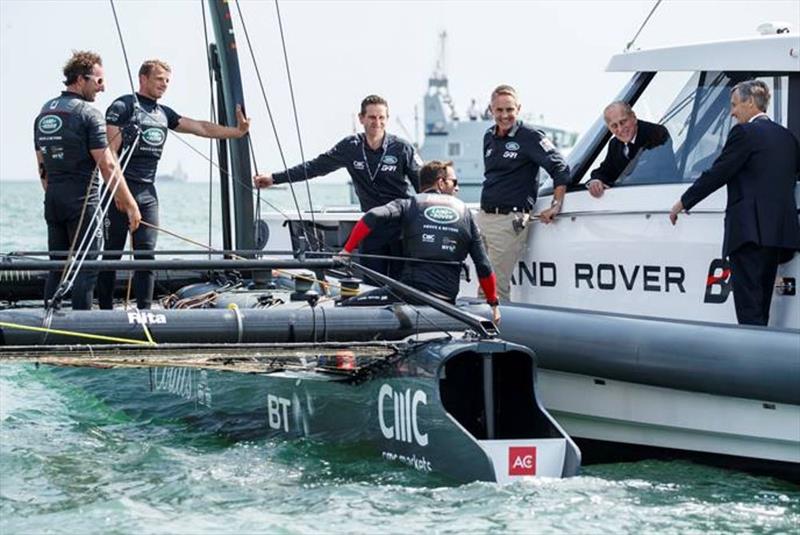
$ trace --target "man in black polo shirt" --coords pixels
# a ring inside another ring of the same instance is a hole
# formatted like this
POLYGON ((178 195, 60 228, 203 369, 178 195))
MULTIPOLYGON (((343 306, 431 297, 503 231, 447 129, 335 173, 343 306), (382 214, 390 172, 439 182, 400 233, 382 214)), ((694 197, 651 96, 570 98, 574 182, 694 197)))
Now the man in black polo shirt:
POLYGON ((516 92, 510 85, 500 85, 492 92, 490 108, 496 124, 487 131, 484 137, 484 154, 485 178, 481 195, 481 210, 478 215, 478 223, 484 238, 489 258, 497 276, 498 293, 502 300, 510 299, 510 281, 515 266, 527 242, 529 217, 538 195, 538 184, 537 175, 540 167, 544 167, 554 180, 554 195, 551 207, 541 212, 538 218, 544 223, 550 223, 560 211, 567 185, 570 179, 569 168, 564 159, 544 133, 529 127, 517 120, 520 107, 516 92))
MULTIPOLYGON (((90 105, 98 92, 104 91, 104 73, 100 56, 87 50, 74 53, 63 69, 66 89, 61 95, 46 102, 34 123, 34 143, 42 186, 45 191, 44 213, 47 224, 49 251, 68 251, 86 230, 97 203, 97 191, 90 187, 94 171, 97 167, 108 186, 113 189, 116 183, 115 201, 120 208, 124 226, 135 232, 141 219, 139 209, 125 182, 116 159, 108 147, 105 123, 101 113, 90 105)), ((71 300, 73 310, 91 310, 93 293, 97 275, 96 271, 82 269, 73 283, 71 300)), ((61 273, 50 271, 45 288, 45 304, 52 298, 59 284, 61 273)), ((51 260, 64 260, 62 255, 50 255, 51 260)), ((89 247, 94 248, 95 240, 91 240, 89 247)), ((92 260, 95 256, 91 254, 85 258, 92 260)))
MULTIPOLYGON (((385 132, 385 125, 388 118, 388 102, 378 95, 369 95, 362 101, 359 119, 364 128, 364 133, 346 137, 327 152, 314 159, 278 173, 254 176, 255 185, 261 188, 288 182, 297 182, 325 175, 344 167, 351 178, 363 212, 400 198, 408 198, 419 190, 419 170, 422 163, 413 146, 407 141, 385 132)), ((360 253, 401 257, 402 251, 399 240, 399 224, 384 225, 379 231, 372 233, 360 244, 360 253)), ((372 258, 361 258, 361 262, 367 267, 397 279, 402 269, 402 263, 372 258)))
MULTIPOLYGON (((157 102, 164 94, 171 79, 171 67, 166 63, 157 59, 144 61, 139 71, 139 89, 135 95, 123 95, 113 102, 106 112, 106 118, 110 146, 117 154, 124 148, 133 146, 138 128, 140 135, 125 171, 127 182, 141 209, 143 221, 155 226, 159 224, 158 199, 154 181, 169 129, 181 133, 190 133, 201 137, 219 139, 240 138, 249 131, 249 119, 245 118, 240 106, 236 109, 237 127, 229 127, 181 116, 170 108, 157 102)), ((154 272, 138 270, 133 275, 133 291, 139 309, 151 309, 154 288, 154 272)), ((105 250, 120 250, 125 246, 127 231, 120 213, 112 206, 108 213, 105 250)), ((136 259, 154 259, 153 255, 147 252, 155 249, 158 230, 143 224, 132 236, 132 249, 143 252, 134 254, 136 259)), ((100 307, 104 309, 113 309, 113 294, 116 276, 114 271, 103 271, 98 278, 98 295, 100 307)), ((117 260, 121 255, 103 254, 104 259, 117 260)))

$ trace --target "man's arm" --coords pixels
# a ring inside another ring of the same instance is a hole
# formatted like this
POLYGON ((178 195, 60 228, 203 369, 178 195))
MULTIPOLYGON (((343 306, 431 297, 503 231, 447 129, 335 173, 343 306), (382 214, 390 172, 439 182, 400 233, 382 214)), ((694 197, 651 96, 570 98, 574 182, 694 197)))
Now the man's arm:
POLYGON ((37 149, 35 152, 37 163, 39 178, 44 191, 48 190, 47 189, 47 174, 43 156, 40 150, 37 149))
POLYGON ((749 149, 745 133, 740 124, 732 129, 726 142, 720 154, 713 164, 711 168, 702 173, 700 177, 692 184, 682 196, 681 200, 686 210, 690 210, 694 206, 709 195, 726 184, 739 170, 743 166, 749 155, 749 149))
POLYGON ((554 193, 550 208, 542 211, 539 215, 540 221, 547 224, 553 221, 555 216, 561 211, 566 190, 566 186, 570 183, 570 169, 563 156, 546 136, 537 133, 541 138, 536 142, 532 143, 532 146, 528 148, 529 154, 533 161, 546 170, 553 179, 554 193))
POLYGON ((114 197, 117 208, 126 213, 129 221, 129 227, 132 232, 136 231, 139 226, 141 219, 141 215, 139 211, 138 206, 129 189, 122 173, 116 157, 111 151, 109 147, 101 148, 91 149, 90 153, 97 164, 103 178, 109 188, 113 189, 116 185, 116 189, 114 197))
POLYGON ((366 213, 357 223, 344 246, 342 253, 348 254, 357 248, 361 241, 369 235, 374 228, 393 220, 398 220, 402 218, 410 203, 410 199, 398 199, 382 206, 375 207, 366 213))
POLYGON ((408 145, 407 149, 408 151, 408 160, 406 168, 406 175, 413 187, 415 192, 419 193, 420 189, 419 174, 421 168, 423 164, 422 160, 417 151, 412 145, 408 145))
POLYGON ((244 116, 241 106, 237 105, 236 109, 237 127, 229 127, 206 121, 197 120, 181 116, 175 129, 179 133, 188 133, 207 138, 222 139, 241 138, 249 131, 250 119, 244 116))
POLYGON ((309 161, 302 163, 282 172, 261 174, 254 176, 254 185, 259 188, 269 187, 275 184, 291 182, 293 183, 326 175, 347 165, 348 161, 348 147, 352 144, 351 140, 355 137, 350 137, 341 141, 328 151, 309 161))
POLYGON ((614 147, 614 137, 609 141, 605 157, 599 167, 591 171, 590 180, 586 184, 587 189, 593 197, 598 198, 602 196, 605 189, 609 189, 616 181, 623 169, 614 164, 614 154, 616 154, 616 147, 614 147))
POLYGON ((679 213, 684 210, 688 211, 712 193, 726 184, 739 170, 748 158, 750 153, 746 137, 742 125, 736 125, 731 131, 721 153, 709 169, 702 173, 700 177, 693 183, 673 206, 670 212, 669 217, 673 225, 675 224, 679 213))
POLYGON ((121 129, 117 126, 107 123, 107 133, 109 146, 113 154, 119 154, 122 143, 122 134, 121 129))
POLYGON ((496 278, 481 239, 479 230, 473 218, 470 218, 471 238, 469 250, 469 254, 476 268, 480 286, 486 298, 487 303, 492 307, 493 323, 498 323, 500 319, 499 304, 497 296, 496 278))
POLYGON ((539 215, 539 220, 543 223, 548 224, 554 221, 555 216, 561 212, 566 191, 566 185, 560 185, 555 187, 553 194, 553 198, 551 202, 551 206, 547 209, 543 210, 539 215))

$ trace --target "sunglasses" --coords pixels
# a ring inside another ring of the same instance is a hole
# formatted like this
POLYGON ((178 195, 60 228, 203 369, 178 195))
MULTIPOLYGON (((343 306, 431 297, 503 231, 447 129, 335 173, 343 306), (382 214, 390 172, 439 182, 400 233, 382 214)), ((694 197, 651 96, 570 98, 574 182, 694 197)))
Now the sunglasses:
POLYGON ((98 77, 94 75, 89 75, 86 74, 82 75, 84 79, 91 80, 93 80, 96 84, 101 85, 105 84, 104 83, 104 79, 102 77, 98 77))

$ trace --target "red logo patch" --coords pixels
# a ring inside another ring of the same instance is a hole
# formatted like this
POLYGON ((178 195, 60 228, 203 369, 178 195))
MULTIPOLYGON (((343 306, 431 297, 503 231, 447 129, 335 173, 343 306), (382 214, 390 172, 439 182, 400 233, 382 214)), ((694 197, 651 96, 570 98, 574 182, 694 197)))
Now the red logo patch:
POLYGON ((509 447, 509 475, 515 476, 536 475, 536 447, 509 447))

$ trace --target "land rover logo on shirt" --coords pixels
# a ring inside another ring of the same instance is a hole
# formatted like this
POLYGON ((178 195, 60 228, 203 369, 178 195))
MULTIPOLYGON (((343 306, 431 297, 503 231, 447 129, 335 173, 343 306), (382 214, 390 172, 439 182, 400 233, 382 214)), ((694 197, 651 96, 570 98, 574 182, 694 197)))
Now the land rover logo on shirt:
POLYGON ((39 120, 38 127, 39 131, 43 134, 49 135, 54 133, 61 129, 62 125, 62 121, 61 118, 55 115, 46 115, 39 120))
POLYGON ((449 224, 457 222, 460 217, 457 211, 447 206, 431 206, 426 208, 423 213, 425 218, 432 222, 442 224, 449 224))
POLYGON ((396 157, 392 155, 387 155, 383 158, 383 162, 387 164, 392 165, 397 164, 398 161, 396 157))
POLYGON ((165 140, 165 135, 161 129, 157 128, 148 128, 142 133, 142 137, 143 141, 149 145, 154 146, 162 146, 165 140))
POLYGON ((520 147, 518 143, 512 141, 505 144, 505 149, 509 151, 518 151, 520 147))

